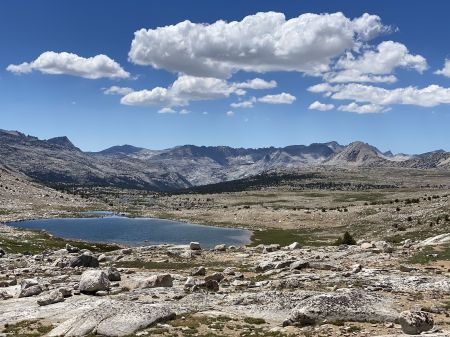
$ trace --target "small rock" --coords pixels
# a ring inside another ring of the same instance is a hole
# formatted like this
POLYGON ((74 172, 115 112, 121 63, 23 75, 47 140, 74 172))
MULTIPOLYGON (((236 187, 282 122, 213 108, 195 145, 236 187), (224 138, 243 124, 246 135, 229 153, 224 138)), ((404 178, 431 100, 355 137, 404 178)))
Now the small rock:
POLYGON ((62 288, 58 288, 58 290, 62 295, 62 296, 66 298, 67 297, 68 297, 72 296, 72 290, 70 288, 66 287, 60 287, 62 288))
POLYGON ((104 290, 102 291, 98 291, 94 294, 97 296, 106 296, 108 295, 108 291, 104 290))
POLYGON ((77 247, 75 247, 71 245, 68 242, 65 247, 65 249, 66 249, 68 253, 77 253, 81 250, 77 247))
POLYGON ((370 249, 375 248, 374 244, 367 242, 365 242, 361 244, 360 247, 362 249, 367 250, 365 249, 370 249))
POLYGON ((39 298, 38 297, 37 304, 40 306, 44 306, 56 303, 62 302, 64 301, 64 297, 62 293, 60 291, 56 290, 51 292, 50 293, 39 298))
POLYGON ((429 330, 433 327, 434 323, 433 317, 430 313, 422 311, 404 311, 400 313, 399 322, 401 325, 403 331, 407 334, 419 334, 425 331, 429 330))
POLYGON ((201 247, 199 242, 190 242, 189 246, 190 250, 201 250, 201 247))
POLYGON ((40 285, 35 285, 28 287, 29 288, 22 289, 19 295, 20 298, 25 297, 29 297, 33 296, 38 295, 42 292, 42 289, 40 285))
POLYGON ((106 272, 110 281, 119 281, 121 280, 121 276, 118 270, 114 267, 109 267, 106 272))
POLYGON ((201 266, 197 268, 196 268, 190 272, 191 276, 204 276, 206 275, 206 271, 205 267, 201 266))
POLYGON ((232 276, 236 274, 236 271, 234 267, 228 267, 224 269, 223 272, 224 275, 228 275, 232 276))
POLYGON ((87 254, 83 254, 70 260, 69 265, 69 266, 73 268, 78 267, 82 267, 95 268, 99 267, 99 262, 97 258, 93 256, 87 254))
POLYGON ((301 246, 298 242, 294 242, 288 246, 288 249, 293 250, 302 248, 301 247, 301 246))
POLYGON ((309 262, 301 260, 293 262, 290 265, 290 269, 293 270, 300 270, 308 267, 309 266, 309 262))
POLYGON ((140 287, 143 288, 167 287, 172 287, 173 285, 173 280, 170 274, 160 274, 158 275, 154 275, 145 279, 140 282, 140 287))
POLYGON ((214 248, 215 251, 226 251, 226 245, 224 244, 218 244, 220 245, 216 245, 214 248))
POLYGON ((12 295, 5 290, 0 290, 0 300, 6 300, 14 297, 12 296, 14 295, 12 295))
POLYGON ((262 272, 273 269, 275 265, 271 262, 269 261, 264 261, 260 263, 255 269, 256 272, 262 272))
POLYGON ((218 282, 220 282, 224 279, 224 275, 221 273, 214 273, 214 274, 206 276, 205 279, 206 283, 207 282, 210 280, 214 280, 218 282))

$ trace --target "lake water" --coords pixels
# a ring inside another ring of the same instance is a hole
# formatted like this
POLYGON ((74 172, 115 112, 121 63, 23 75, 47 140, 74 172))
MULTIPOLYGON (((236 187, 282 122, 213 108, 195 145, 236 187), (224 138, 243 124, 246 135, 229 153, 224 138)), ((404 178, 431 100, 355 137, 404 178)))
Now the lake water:
POLYGON ((117 243, 135 246, 170 243, 171 244, 188 244, 192 241, 198 241, 205 248, 210 248, 222 243, 229 245, 241 246, 250 242, 251 232, 247 230, 228 228, 221 228, 153 218, 132 218, 116 216, 105 216, 101 217, 77 218, 64 218, 33 220, 10 223, 11 226, 29 229, 42 229, 56 236, 69 239, 78 239, 87 241, 117 243))

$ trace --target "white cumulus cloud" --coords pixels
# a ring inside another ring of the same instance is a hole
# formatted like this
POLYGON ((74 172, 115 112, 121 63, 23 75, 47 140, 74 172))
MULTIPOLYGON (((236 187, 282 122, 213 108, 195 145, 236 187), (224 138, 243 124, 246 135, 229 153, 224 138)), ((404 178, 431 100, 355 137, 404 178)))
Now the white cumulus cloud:
POLYGON ((161 109, 158 112, 158 113, 163 114, 172 114, 177 112, 173 109, 168 107, 165 107, 161 109))
POLYGON ((325 81, 333 83, 359 82, 390 83, 396 82, 397 78, 392 74, 396 68, 401 68, 414 70, 422 74, 428 67, 426 59, 420 55, 414 55, 409 52, 406 46, 400 43, 391 41, 383 41, 375 48, 368 47, 357 53, 357 57, 353 52, 347 52, 345 56, 340 58, 333 67, 333 71, 326 73, 323 77, 325 81))
POLYGON ((313 110, 326 111, 331 110, 335 107, 334 106, 333 104, 325 104, 318 101, 315 101, 307 108, 313 110))
POLYGON ((257 100, 255 97, 250 98, 250 99, 238 102, 234 102, 230 104, 231 107, 236 108, 252 108, 257 100))
POLYGON ((256 90, 265 89, 269 89, 277 87, 277 82, 273 80, 269 81, 265 81, 265 80, 258 78, 254 78, 256 79, 249 80, 245 82, 239 83, 236 85, 238 88, 247 89, 252 89, 256 90))
POLYGON ((395 104, 415 105, 425 107, 433 107, 442 104, 450 104, 450 89, 433 84, 423 88, 419 88, 412 86, 389 89, 356 83, 333 85, 323 83, 310 87, 308 90, 315 93, 322 93, 333 99, 340 100, 349 100, 361 103, 368 103, 385 106, 395 104))
POLYGON ((389 109, 385 107, 380 105, 374 104, 368 104, 358 105, 357 103, 353 102, 347 105, 343 105, 338 107, 338 110, 342 111, 358 113, 359 114, 377 113, 381 112, 386 111, 389 109))
POLYGON ((336 67, 339 69, 350 69, 357 70, 364 74, 379 74, 379 75, 392 73, 394 69, 398 67, 415 70, 420 73, 426 70, 428 67, 426 60, 423 56, 410 54, 406 46, 400 43, 392 41, 383 41, 374 50, 370 49, 364 51, 360 57, 355 58, 353 54, 349 52, 346 56, 338 60, 336 67))
POLYGON ((235 114, 235 112, 230 110, 231 111, 228 111, 226 112, 226 116, 231 117, 233 117, 235 114))
POLYGON ((246 94, 243 89, 237 88, 235 84, 231 84, 224 80, 215 78, 197 77, 185 75, 178 77, 169 88, 158 87, 148 90, 134 91, 121 98, 121 103, 127 105, 152 105, 170 107, 188 105, 190 101, 213 100, 213 99, 228 98, 231 94, 240 95, 246 94))
POLYGON ((341 13, 323 14, 306 13, 288 20, 283 13, 269 12, 262 12, 245 17, 240 21, 228 22, 221 20, 211 24, 193 23, 187 20, 174 25, 159 27, 155 29, 142 29, 135 32, 128 59, 136 64, 197 76, 227 78, 239 70, 259 72, 278 71, 293 71, 315 73, 328 71, 331 61, 346 51, 354 48, 364 42, 390 30, 390 28, 382 24, 379 16, 366 14, 352 20, 341 13))
POLYGON ((444 67, 442 69, 435 71, 435 74, 442 75, 448 77, 450 77, 450 59, 446 59, 445 62, 444 67))
POLYGON ((33 61, 24 63, 17 65, 11 64, 6 69, 11 72, 16 73, 29 73, 36 70, 46 74, 62 74, 82 77, 90 79, 109 78, 127 78, 131 75, 123 69, 117 62, 107 56, 102 54, 87 58, 82 57, 72 53, 63 52, 59 53, 48 51, 41 54, 38 58, 33 61))
POLYGON ((119 95, 123 96, 128 94, 134 91, 132 88, 127 87, 111 86, 111 87, 103 89, 103 93, 107 95, 119 95))
POLYGON ((296 99, 296 97, 288 93, 282 92, 284 93, 272 95, 267 95, 260 98, 258 98, 258 101, 262 103, 273 104, 292 104, 296 99))

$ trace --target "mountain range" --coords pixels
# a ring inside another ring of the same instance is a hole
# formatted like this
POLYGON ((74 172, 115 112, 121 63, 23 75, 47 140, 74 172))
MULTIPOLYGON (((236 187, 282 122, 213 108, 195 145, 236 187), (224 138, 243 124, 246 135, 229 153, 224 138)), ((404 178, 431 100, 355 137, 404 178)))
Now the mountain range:
POLYGON ((393 154, 389 151, 383 153, 375 147, 362 142, 354 142, 348 145, 341 145, 336 142, 316 143, 309 145, 293 145, 279 148, 271 147, 254 149, 250 148, 234 148, 226 146, 201 146, 187 145, 161 150, 152 150, 129 145, 115 146, 99 152, 84 152, 78 148, 66 137, 59 137, 43 140, 15 131, 0 130, 0 166, 22 173, 37 181, 52 185, 64 184, 79 186, 110 186, 147 189, 158 191, 167 191, 243 178, 269 171, 312 168, 316 167, 341 168, 353 168, 360 167, 385 168, 389 167, 450 170, 450 153, 440 150, 417 155, 393 154))

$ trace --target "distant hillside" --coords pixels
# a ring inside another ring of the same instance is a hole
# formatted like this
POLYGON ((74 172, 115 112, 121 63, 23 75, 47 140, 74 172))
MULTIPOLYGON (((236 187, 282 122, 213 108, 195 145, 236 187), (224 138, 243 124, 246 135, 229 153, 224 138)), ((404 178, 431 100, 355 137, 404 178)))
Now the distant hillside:
POLYGON ((224 146, 203 146, 185 145, 163 150, 153 150, 127 145, 115 146, 99 152, 83 152, 71 143, 67 137, 58 137, 47 140, 43 140, 14 131, 0 130, 0 164, 47 184, 64 184, 82 186, 110 186, 145 189, 160 191, 168 191, 247 178, 268 172, 315 168, 320 167, 350 168, 361 167, 387 167, 433 169, 442 169, 446 170, 450 168, 450 153, 442 150, 418 155, 393 154, 389 151, 383 153, 371 145, 360 142, 354 142, 348 145, 341 145, 336 142, 316 143, 309 145, 294 145, 280 148, 272 147, 254 149, 250 148, 235 148, 224 146))

